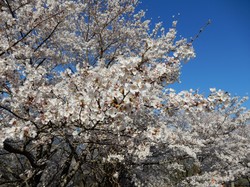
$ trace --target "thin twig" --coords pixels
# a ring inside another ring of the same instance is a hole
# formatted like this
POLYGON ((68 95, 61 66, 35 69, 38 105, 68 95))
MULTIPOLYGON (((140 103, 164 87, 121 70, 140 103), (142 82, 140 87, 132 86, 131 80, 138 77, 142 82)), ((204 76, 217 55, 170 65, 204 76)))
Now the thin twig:
POLYGON ((194 38, 191 39, 189 43, 191 43, 192 44, 200 35, 205 29, 207 26, 211 24, 211 20, 209 19, 207 22, 199 31, 194 37, 194 38))

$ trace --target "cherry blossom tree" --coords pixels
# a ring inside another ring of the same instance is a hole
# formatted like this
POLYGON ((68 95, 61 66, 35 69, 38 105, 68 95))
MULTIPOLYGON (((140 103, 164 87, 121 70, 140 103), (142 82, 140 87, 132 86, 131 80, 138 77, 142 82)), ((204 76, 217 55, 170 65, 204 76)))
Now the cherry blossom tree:
POLYGON ((135 11, 138 0, 63 0, 59 1, 43 0, 3 0, 0 5, 1 10, 0 35, 0 129, 0 184, 7 186, 162 186, 204 186, 217 185, 243 178, 249 179, 250 171, 250 149, 249 124, 250 112, 241 106, 245 99, 234 97, 224 91, 211 89, 211 94, 207 97, 191 90, 178 93, 168 87, 178 80, 182 61, 188 61, 195 56, 192 41, 176 37, 176 20, 170 30, 165 30, 159 22, 152 30, 150 27, 150 21, 145 18, 145 11, 135 11))

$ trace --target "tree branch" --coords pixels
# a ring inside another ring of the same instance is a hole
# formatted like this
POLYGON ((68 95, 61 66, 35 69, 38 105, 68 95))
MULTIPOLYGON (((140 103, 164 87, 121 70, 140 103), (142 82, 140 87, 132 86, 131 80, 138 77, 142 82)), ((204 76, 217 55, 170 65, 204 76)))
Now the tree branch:
POLYGON ((53 16, 50 16, 34 25, 35 26, 31 29, 25 34, 24 34, 22 38, 18 40, 13 44, 6 49, 6 50, 1 53, 0 52, 0 56, 2 56, 4 54, 13 47, 17 45, 17 44, 23 40, 37 27, 45 21, 46 21, 51 18, 58 15, 59 14, 63 12, 64 11, 61 11, 57 13, 52 15, 53 16))
POLYGON ((10 109, 4 106, 0 105, 0 109, 1 108, 5 110, 13 115, 18 118, 23 120, 28 121, 26 118, 20 116, 14 112, 10 109))
POLYGON ((54 28, 50 34, 38 45, 34 51, 35 52, 49 39, 53 34, 59 25, 62 21, 59 21, 54 28))
POLYGON ((23 155, 28 159, 32 167, 37 168, 41 167, 40 165, 36 165, 38 164, 36 163, 33 155, 29 152, 28 151, 15 148, 11 145, 8 139, 3 142, 4 148, 7 151, 11 153, 13 153, 23 155))

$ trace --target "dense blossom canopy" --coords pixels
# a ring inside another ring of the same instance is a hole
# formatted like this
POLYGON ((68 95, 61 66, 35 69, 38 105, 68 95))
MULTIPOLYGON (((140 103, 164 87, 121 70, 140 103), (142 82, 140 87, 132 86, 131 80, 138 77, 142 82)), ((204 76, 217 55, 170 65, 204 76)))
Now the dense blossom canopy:
POLYGON ((240 106, 246 98, 240 99, 221 90, 211 89, 210 95, 206 97, 193 90, 176 93, 169 85, 179 80, 181 62, 187 61, 196 56, 191 42, 184 38, 176 38, 176 21, 173 22, 173 27, 166 31, 160 23, 155 25, 154 30, 150 29, 150 21, 145 19, 145 11, 134 11, 138 0, 62 0, 58 1, 46 0, 5 0, 0 3, 0 93, 0 160, 0 184, 8 185, 55 186, 75 186, 79 185, 90 186, 203 186, 217 185, 240 179, 250 180, 250 145, 249 126, 250 112, 240 106))

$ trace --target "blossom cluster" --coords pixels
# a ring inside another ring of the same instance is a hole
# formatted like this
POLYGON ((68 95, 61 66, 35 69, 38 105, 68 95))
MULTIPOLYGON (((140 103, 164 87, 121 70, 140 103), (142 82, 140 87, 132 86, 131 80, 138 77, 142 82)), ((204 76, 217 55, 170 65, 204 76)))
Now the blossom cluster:
MULTIPOLYGON (((66 0, 58 1, 44 0, 32 1, 5 1, 1 8, 0 16, 3 21, 0 25, 0 143, 0 147, 6 151, 24 156, 30 162, 18 161, 22 167, 26 166, 30 174, 23 182, 35 185, 32 177, 40 175, 43 187, 49 184, 49 173, 61 174, 59 184, 52 183, 56 186, 65 186, 79 175, 87 181, 113 181, 112 185, 121 181, 121 176, 126 176, 137 186, 171 185, 196 186, 203 184, 209 186, 212 178, 221 183, 248 176, 250 172, 249 164, 250 136, 246 133, 249 128, 250 111, 240 107, 246 98, 231 97, 229 93, 212 88, 208 97, 191 90, 177 93, 168 87, 173 83, 179 80, 182 61, 188 61, 195 56, 193 46, 185 38, 177 39, 176 21, 173 22, 173 27, 166 32, 159 22, 152 31, 150 27, 150 21, 145 19, 145 11, 135 12, 136 0, 74 1, 66 0), (11 140, 22 145, 20 149, 11 144, 11 140)), ((17 170, 20 176, 25 176, 25 171, 17 170)))

